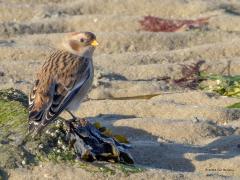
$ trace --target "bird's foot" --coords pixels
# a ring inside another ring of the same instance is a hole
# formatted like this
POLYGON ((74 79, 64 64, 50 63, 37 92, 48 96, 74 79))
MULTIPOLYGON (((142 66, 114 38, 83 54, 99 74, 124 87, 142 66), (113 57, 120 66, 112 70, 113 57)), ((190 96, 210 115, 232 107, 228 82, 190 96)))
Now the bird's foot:
POLYGON ((75 121, 76 123, 78 118, 74 118, 76 117, 73 118, 68 120, 68 122, 74 123, 75 121))
POLYGON ((78 125, 82 126, 83 127, 84 127, 89 123, 88 120, 84 119, 86 118, 81 118, 77 117, 79 118, 73 118, 66 121, 64 121, 65 125, 70 129, 75 126, 78 125))

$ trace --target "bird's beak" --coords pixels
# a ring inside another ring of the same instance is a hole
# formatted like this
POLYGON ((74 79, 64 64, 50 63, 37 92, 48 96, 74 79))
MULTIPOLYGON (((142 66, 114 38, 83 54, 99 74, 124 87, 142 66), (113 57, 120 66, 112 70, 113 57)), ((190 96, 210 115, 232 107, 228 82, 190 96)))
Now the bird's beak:
POLYGON ((99 43, 95 40, 94 39, 91 43, 91 45, 95 47, 99 45, 99 43))

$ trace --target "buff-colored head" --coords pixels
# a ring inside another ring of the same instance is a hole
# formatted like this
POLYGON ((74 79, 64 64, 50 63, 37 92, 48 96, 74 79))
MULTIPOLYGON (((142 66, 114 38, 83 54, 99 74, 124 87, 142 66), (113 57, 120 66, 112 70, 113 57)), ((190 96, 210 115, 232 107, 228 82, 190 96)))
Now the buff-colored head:
POLYGON ((65 37, 63 41, 63 45, 65 49, 66 50, 71 53, 81 56, 92 56, 92 54, 94 50, 98 44, 97 40, 96 42, 96 37, 93 33, 89 32, 75 32, 71 33, 68 33, 65 37))

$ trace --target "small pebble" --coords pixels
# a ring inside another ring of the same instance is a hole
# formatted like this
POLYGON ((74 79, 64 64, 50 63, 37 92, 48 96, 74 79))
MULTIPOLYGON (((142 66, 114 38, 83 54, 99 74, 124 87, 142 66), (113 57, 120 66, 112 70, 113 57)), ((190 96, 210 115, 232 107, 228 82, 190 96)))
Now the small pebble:
POLYGON ((59 140, 56 142, 60 145, 62 145, 62 141, 60 140, 59 140))
POLYGON ((43 148, 43 144, 39 144, 38 148, 39 147, 41 150, 43 148))

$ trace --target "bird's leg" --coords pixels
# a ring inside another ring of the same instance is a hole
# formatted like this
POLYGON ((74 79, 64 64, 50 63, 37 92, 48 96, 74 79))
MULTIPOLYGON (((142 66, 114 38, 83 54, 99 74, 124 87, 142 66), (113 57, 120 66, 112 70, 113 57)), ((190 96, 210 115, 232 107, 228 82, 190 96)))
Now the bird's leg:
POLYGON ((67 111, 71 116, 73 118, 69 121, 74 122, 76 122, 77 118, 78 117, 74 116, 74 114, 70 111, 67 109, 64 110, 67 111))
POLYGON ((73 118, 67 121, 72 122, 76 122, 78 119, 78 122, 83 126, 87 126, 85 125, 89 122, 84 118, 79 118, 75 116, 74 115, 72 112, 67 109, 65 109, 72 117, 73 118))

